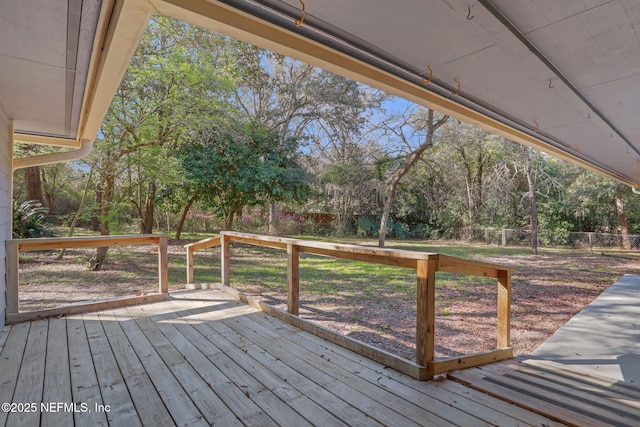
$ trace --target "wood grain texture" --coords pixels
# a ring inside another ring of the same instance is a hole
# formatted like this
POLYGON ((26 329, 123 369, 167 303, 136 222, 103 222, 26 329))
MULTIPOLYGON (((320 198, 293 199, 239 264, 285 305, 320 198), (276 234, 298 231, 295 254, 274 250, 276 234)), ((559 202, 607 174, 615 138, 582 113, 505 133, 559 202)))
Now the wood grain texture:
MULTIPOLYGON (((26 416, 0 414, 0 424, 15 425, 138 425, 309 426, 446 426, 461 425, 484 426, 558 426, 551 418, 457 383, 446 381, 418 381, 383 364, 327 340, 328 332, 282 310, 279 315, 291 319, 292 325, 218 290, 175 292, 170 299, 144 305, 114 308, 97 312, 12 325, 0 335, 0 399, 11 402, 13 398, 69 401, 111 405, 111 412, 58 413, 31 420, 26 416)), ((588 391, 576 390, 575 395, 602 407, 607 401, 605 396, 587 397, 596 387, 607 388, 607 384, 591 384, 588 391)), ((552 380, 524 370, 509 381, 535 378, 542 386, 549 387, 552 380)), ((567 377, 559 387, 559 391, 579 388, 580 380, 567 377)), ((615 410, 626 409, 627 404, 617 389, 615 410)), ((584 409, 598 417, 610 416, 589 406, 584 409)), ((498 370, 490 375, 504 375, 502 366, 494 365, 498 370)), ((594 421, 588 415, 579 420, 594 421)))

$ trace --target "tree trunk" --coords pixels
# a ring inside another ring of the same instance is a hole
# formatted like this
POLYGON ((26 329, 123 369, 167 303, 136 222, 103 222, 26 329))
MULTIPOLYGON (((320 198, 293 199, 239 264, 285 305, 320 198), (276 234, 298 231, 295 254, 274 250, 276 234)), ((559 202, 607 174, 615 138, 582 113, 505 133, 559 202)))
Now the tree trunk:
POLYGON ((181 235, 181 233, 189 211, 192 206, 197 199, 199 195, 199 193, 195 193, 195 194, 191 196, 184 208, 179 222, 177 226, 176 233, 176 239, 179 240, 181 235))
POLYGON ((478 166, 476 176, 474 191, 474 221, 478 217, 478 213, 482 210, 483 202, 483 176, 484 158, 482 148, 477 157, 477 162, 478 166))
POLYGON ((531 225, 532 229, 531 242, 533 256, 538 254, 538 224, 537 205, 535 187, 535 183, 532 175, 529 148, 525 146, 522 146, 525 163, 525 172, 528 184, 531 213, 531 225))
POLYGON ((388 220, 395 196, 396 189, 401 179, 397 179, 392 182, 390 190, 385 202, 383 209, 382 216, 380 224, 379 233, 379 239, 378 246, 382 248, 385 244, 386 236, 386 232, 388 220))
POLYGON ((621 194, 617 191, 615 195, 616 210, 621 228, 622 241, 624 249, 631 249, 631 244, 629 236, 629 229, 628 220, 625 212, 624 205, 624 201, 621 194))
MULTIPOLYGON (((115 177, 109 176, 105 179, 105 183, 101 200, 100 231, 100 235, 109 235, 110 231, 109 216, 115 182, 115 177)), ((91 261, 93 271, 100 271, 106 258, 108 250, 108 247, 101 247, 96 249, 96 253, 94 257, 91 261)))
MULTIPOLYGON (((90 169, 89 175, 85 183, 81 200, 78 209, 74 215, 72 222, 71 221, 68 237, 72 237, 73 236, 76 224, 84 208, 88 191, 89 186, 92 178, 93 172, 93 168, 90 169)), ((62 259, 65 253, 65 249, 62 249, 56 258, 58 260, 62 259)))
POLYGON ((269 203, 269 214, 268 235, 275 235, 278 233, 279 211, 278 212, 279 207, 277 202, 269 203))
POLYGON ((472 227, 474 223, 475 213, 476 208, 475 203, 474 190, 475 192, 474 183, 474 176, 472 167, 470 161, 468 160, 466 152, 464 147, 460 147, 459 151, 464 163, 465 169, 465 178, 467 194, 467 217, 465 221, 467 227, 472 227))
POLYGON ((384 248, 386 236, 386 230, 388 219, 394 199, 397 187, 402 179, 410 170, 416 162, 420 159, 422 155, 433 143, 433 135, 437 129, 446 123, 449 117, 444 116, 434 123, 434 111, 429 108, 427 122, 427 134, 424 142, 411 153, 403 164, 395 171, 390 180, 389 192, 385 201, 379 231, 379 239, 378 246, 384 248))
POLYGON ((148 190, 145 202, 145 207, 143 216, 142 221, 141 234, 152 234, 153 230, 154 212, 154 201, 156 193, 156 186, 155 182, 150 182, 148 185, 148 190))
POLYGON ((44 206, 42 187, 40 166, 34 166, 25 168, 25 174, 26 194, 27 200, 35 200, 39 202, 44 206))
POLYGON ((100 227, 100 208, 102 204, 103 193, 102 188, 98 186, 95 192, 95 209, 93 209, 93 214, 91 218, 91 223, 90 225, 91 231, 95 232, 99 231, 100 227))
POLYGON ((43 194, 43 199, 46 200, 46 204, 49 209, 49 215, 54 215, 55 196, 53 192, 49 190, 52 188, 48 185, 47 179, 47 175, 43 169, 40 172, 41 181, 43 185, 41 186, 43 194))
POLYGON ((233 223, 236 211, 231 210, 225 219, 225 230, 231 230, 232 228, 233 223))

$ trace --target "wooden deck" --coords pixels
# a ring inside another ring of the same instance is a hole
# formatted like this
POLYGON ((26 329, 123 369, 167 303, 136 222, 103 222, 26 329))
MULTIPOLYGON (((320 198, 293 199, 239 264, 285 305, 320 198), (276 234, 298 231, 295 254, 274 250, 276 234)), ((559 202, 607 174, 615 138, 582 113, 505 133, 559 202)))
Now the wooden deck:
POLYGON ((0 412, 0 425, 15 426, 57 425, 62 426, 210 425, 233 426, 303 426, 308 425, 337 426, 344 425, 367 426, 453 426, 554 426, 559 424, 543 416, 449 380, 420 382, 285 323, 240 302, 219 290, 174 292, 170 301, 16 324, 0 332, 0 402, 12 402, 14 413, 0 412))
POLYGON ((583 427, 609 426, 634 427, 640 425, 640 388, 627 383, 596 375, 577 372, 558 363, 544 360, 529 359, 523 357, 519 359, 451 373, 449 378, 462 384, 512 402, 519 406, 563 422, 572 426, 583 427))

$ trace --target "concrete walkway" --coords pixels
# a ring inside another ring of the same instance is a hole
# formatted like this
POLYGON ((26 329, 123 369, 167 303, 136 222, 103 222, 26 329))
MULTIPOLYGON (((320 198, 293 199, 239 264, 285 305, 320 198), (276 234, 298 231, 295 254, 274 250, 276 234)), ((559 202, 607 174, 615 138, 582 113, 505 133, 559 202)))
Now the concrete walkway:
POLYGON ((640 275, 625 275, 604 292, 589 305, 558 330, 555 334, 533 352, 530 358, 548 360, 560 363, 573 370, 606 377, 632 384, 640 387, 640 275))

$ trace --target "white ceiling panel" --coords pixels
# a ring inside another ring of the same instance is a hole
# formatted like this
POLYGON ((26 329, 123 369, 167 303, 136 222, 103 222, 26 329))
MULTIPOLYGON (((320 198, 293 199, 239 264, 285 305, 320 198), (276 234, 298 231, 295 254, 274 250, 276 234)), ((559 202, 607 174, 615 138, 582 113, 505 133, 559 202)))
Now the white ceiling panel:
MULTIPOLYGON (((434 68, 489 47, 494 43, 471 26, 464 32, 454 24, 464 12, 456 10, 445 1, 435 1, 411 0, 400 3, 384 0, 369 0, 365 3, 353 1, 333 0, 315 0, 307 4, 306 10, 308 14, 346 32, 355 38, 408 63, 417 65, 419 69, 426 69, 427 65, 434 68), (449 49, 441 49, 445 44, 449 49)), ((300 6, 298 1, 289 0, 285 2, 298 10, 300 6)))
POLYGON ((28 60, 37 63, 42 63, 62 67, 66 66, 67 20, 67 0, 51 0, 44 2, 40 0, 2 0, 2 9, 0 15, 0 56, 6 56, 28 60))
POLYGON ((637 95, 640 93, 640 74, 633 77, 611 81, 602 84, 589 87, 582 90, 586 97, 598 105, 612 117, 621 115, 625 116, 631 114, 640 114, 640 96, 637 95))
POLYGON ((520 119, 532 126, 542 129, 552 128, 563 124, 581 122, 587 117, 580 114, 567 100, 563 99, 554 88, 548 88, 548 82, 530 77, 522 71, 520 65, 516 63, 495 45, 494 47, 463 58, 437 69, 436 75, 440 78, 444 76, 453 84, 453 79, 457 78, 461 83, 461 90, 466 91, 472 91, 473 95, 494 106, 498 106, 508 114, 517 114, 520 119), (523 99, 527 100, 526 105, 522 105, 523 99))
POLYGON ((566 18, 562 21, 531 32, 527 36, 537 48, 542 50, 550 61, 560 67, 562 71, 572 82, 579 89, 639 74, 640 41, 638 24, 640 26, 640 1, 629 7, 625 7, 621 2, 616 1, 574 16, 566 18))
POLYGON ((626 136, 631 140, 636 141, 640 141, 640 120, 638 120, 638 114, 631 113, 627 115, 621 115, 617 116, 613 119, 613 123, 619 128, 623 130, 626 136))
POLYGON ((50 134, 57 134, 60 130, 60 123, 65 121, 65 97, 66 73, 64 69, 44 64, 38 64, 26 60, 10 58, 0 58, 0 74, 3 78, 3 83, 0 87, 0 99, 5 100, 10 99, 11 101, 9 117, 15 120, 15 129, 28 129, 35 133, 50 134))
POLYGON ((538 0, 534 1, 528 0, 493 0, 492 4, 502 11, 508 14, 509 18, 513 23, 522 33, 527 34, 532 30, 541 28, 552 24, 561 22, 568 18, 578 15, 606 4, 611 3, 611 0, 538 0))
POLYGON ((10 119, 14 120, 15 131, 74 139, 77 135, 83 99, 101 0, 1 0, 0 9, 0 102, 10 119))

